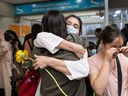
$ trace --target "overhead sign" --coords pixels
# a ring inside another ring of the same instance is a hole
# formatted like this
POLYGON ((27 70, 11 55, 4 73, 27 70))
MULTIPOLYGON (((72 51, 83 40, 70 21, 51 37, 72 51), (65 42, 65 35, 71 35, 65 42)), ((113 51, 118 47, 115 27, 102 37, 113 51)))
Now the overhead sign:
POLYGON ((22 15, 41 14, 46 12, 50 10, 54 10, 67 11, 72 11, 83 10, 90 9, 99 8, 103 8, 104 6, 104 0, 61 0, 57 1, 53 1, 45 2, 47 1, 43 2, 29 4, 15 5, 15 15, 22 15))

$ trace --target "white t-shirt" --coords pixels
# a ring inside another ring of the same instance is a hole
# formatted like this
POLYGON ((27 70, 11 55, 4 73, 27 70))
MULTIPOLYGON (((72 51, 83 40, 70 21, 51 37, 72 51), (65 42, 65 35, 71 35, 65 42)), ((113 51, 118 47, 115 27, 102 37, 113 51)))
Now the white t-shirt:
MULTIPOLYGON (((69 71, 70 71, 71 75, 66 75, 70 80, 83 78, 84 77, 88 76, 89 72, 89 67, 87 59, 88 54, 86 53, 88 52, 86 52, 83 57, 82 59, 75 61, 68 60, 64 60, 64 62, 69 71)), ((38 34, 36 39, 34 40, 34 44, 36 47, 40 47, 41 49, 41 47, 45 48, 51 52, 53 54, 55 53, 60 49, 56 48, 64 39, 62 39, 62 38, 51 33, 43 32, 42 32, 38 34)))

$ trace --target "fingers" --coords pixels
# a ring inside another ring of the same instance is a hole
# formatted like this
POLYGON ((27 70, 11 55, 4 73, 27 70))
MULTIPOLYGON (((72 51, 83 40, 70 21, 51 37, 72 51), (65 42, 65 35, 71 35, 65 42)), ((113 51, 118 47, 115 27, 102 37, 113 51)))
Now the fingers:
POLYGON ((35 65, 34 68, 36 70, 40 68, 38 65, 35 65))
POLYGON ((113 57, 116 57, 119 52, 118 51, 116 48, 113 48, 112 53, 113 57))
POLYGON ((86 49, 84 49, 81 45, 81 52, 83 55, 86 51, 86 49))
POLYGON ((35 64, 33 65, 35 70, 40 69, 44 69, 46 66, 35 64))
POLYGON ((36 58, 41 57, 35 54, 34 57, 36 58))
POLYGON ((128 47, 126 46, 121 48, 120 49, 120 53, 123 53, 128 52, 128 47))
POLYGON ((35 55, 33 56, 37 59, 34 60, 34 62, 33 66, 35 70, 39 69, 40 67, 42 69, 46 67, 47 64, 44 62, 43 57, 45 56, 41 56, 35 55))
POLYGON ((39 69, 39 68, 43 69, 44 67, 44 66, 37 63, 34 63, 33 66, 35 70, 39 69))
POLYGON ((125 46, 120 48, 120 53, 121 53, 127 57, 128 57, 128 46, 125 46))
POLYGON ((105 57, 109 59, 110 60, 114 57, 118 56, 117 55, 117 49, 115 48, 111 48, 107 50, 105 54, 105 57))
POLYGON ((38 56, 36 55, 33 56, 37 59, 34 60, 34 62, 33 66, 35 70, 39 69, 38 62, 38 56))

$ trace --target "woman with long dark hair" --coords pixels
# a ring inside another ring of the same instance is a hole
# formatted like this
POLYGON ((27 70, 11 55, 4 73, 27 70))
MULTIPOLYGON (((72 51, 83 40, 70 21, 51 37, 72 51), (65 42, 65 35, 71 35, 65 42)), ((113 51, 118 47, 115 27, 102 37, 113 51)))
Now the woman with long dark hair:
POLYGON ((13 57, 13 61, 15 57, 15 53, 18 51, 16 50, 22 50, 23 48, 23 47, 16 33, 17 32, 15 32, 11 30, 8 30, 4 33, 5 39, 8 43, 9 41, 12 46, 13 57))
POLYGON ((10 44, 12 55, 12 59, 13 61, 11 65, 12 67, 11 73, 12 71, 12 76, 10 77, 11 79, 10 84, 11 82, 12 87, 12 91, 11 96, 18 96, 16 85, 16 82, 21 79, 21 78, 23 74, 22 73, 22 69, 21 64, 18 64, 15 59, 15 55, 18 50, 22 50, 23 48, 21 43, 17 35, 14 31, 10 30, 7 30, 4 34, 5 40, 10 44))
MULTIPOLYGON (((42 27, 45 32, 42 32, 38 34, 36 39, 35 39, 34 43, 36 47, 43 47, 47 49, 48 46, 48 50, 44 52, 44 54, 43 55, 57 58, 59 59, 71 61, 69 64, 67 61, 67 64, 75 66, 76 63, 81 63, 80 62, 76 61, 80 59, 76 56, 71 48, 67 47, 64 45, 63 44, 66 42, 70 43, 72 47, 75 46, 76 48, 76 45, 78 50, 80 45, 79 45, 63 40, 65 39, 69 39, 67 40, 80 44, 82 44, 80 40, 80 39, 76 42, 76 38, 81 38, 78 35, 77 37, 74 35, 68 35, 67 32, 66 21, 64 17, 60 12, 60 11, 55 10, 51 10, 45 14, 42 20, 42 27), (65 46, 68 50, 69 48, 69 51, 56 49, 53 47, 57 46, 56 43, 61 43, 61 42, 63 43, 62 46, 60 44, 61 48, 65 49, 64 48, 63 46, 65 46), (57 36, 61 36, 56 39, 57 38, 53 38, 57 36), (72 62, 75 62, 75 64, 74 63, 72 62)), ((47 68, 57 81, 60 87, 60 88, 58 87, 54 81, 50 76, 42 67, 38 65, 38 61, 40 57, 36 56, 36 61, 34 65, 35 69, 41 68, 40 71, 42 79, 41 91, 42 95, 55 96, 59 95, 60 96, 64 95, 67 96, 85 96, 86 92, 86 88, 84 79, 76 80, 74 78, 75 73, 71 71, 69 73, 68 69, 64 68, 61 69, 61 67, 60 68, 58 69, 53 66, 54 67, 48 66, 47 67, 47 68)), ((86 73, 81 75, 87 76, 88 72, 88 65, 86 59, 87 54, 85 49, 86 56, 84 57, 85 61, 83 64, 83 58, 81 61, 82 65, 87 65, 80 70, 86 70, 86 73)), ((62 64, 60 62, 60 67, 61 65, 62 64)), ((65 66, 66 65, 62 65, 63 66, 65 66)), ((47 60, 46 58, 45 60, 47 60)), ((46 67, 45 65, 44 67, 46 67)))

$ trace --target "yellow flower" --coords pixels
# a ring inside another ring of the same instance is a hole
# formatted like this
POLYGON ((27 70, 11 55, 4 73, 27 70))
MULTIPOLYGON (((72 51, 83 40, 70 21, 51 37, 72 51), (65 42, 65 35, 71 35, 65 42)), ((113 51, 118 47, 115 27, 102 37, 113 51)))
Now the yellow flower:
MULTIPOLYGON (((18 50, 16 54, 16 60, 18 63, 22 63, 23 64, 27 59, 28 61, 28 59, 33 61, 33 62, 35 61, 31 58, 29 58, 28 53, 25 49, 24 51, 22 50, 18 50)), ((58 83, 55 78, 49 71, 50 70, 44 69, 51 77, 54 81, 59 89, 62 93, 63 94, 65 95, 63 96, 68 96, 66 94, 62 89, 58 83)))
POLYGON ((23 63, 27 60, 29 59, 28 54, 28 53, 25 49, 24 51, 22 50, 18 50, 16 54, 16 61, 19 63, 23 63))

